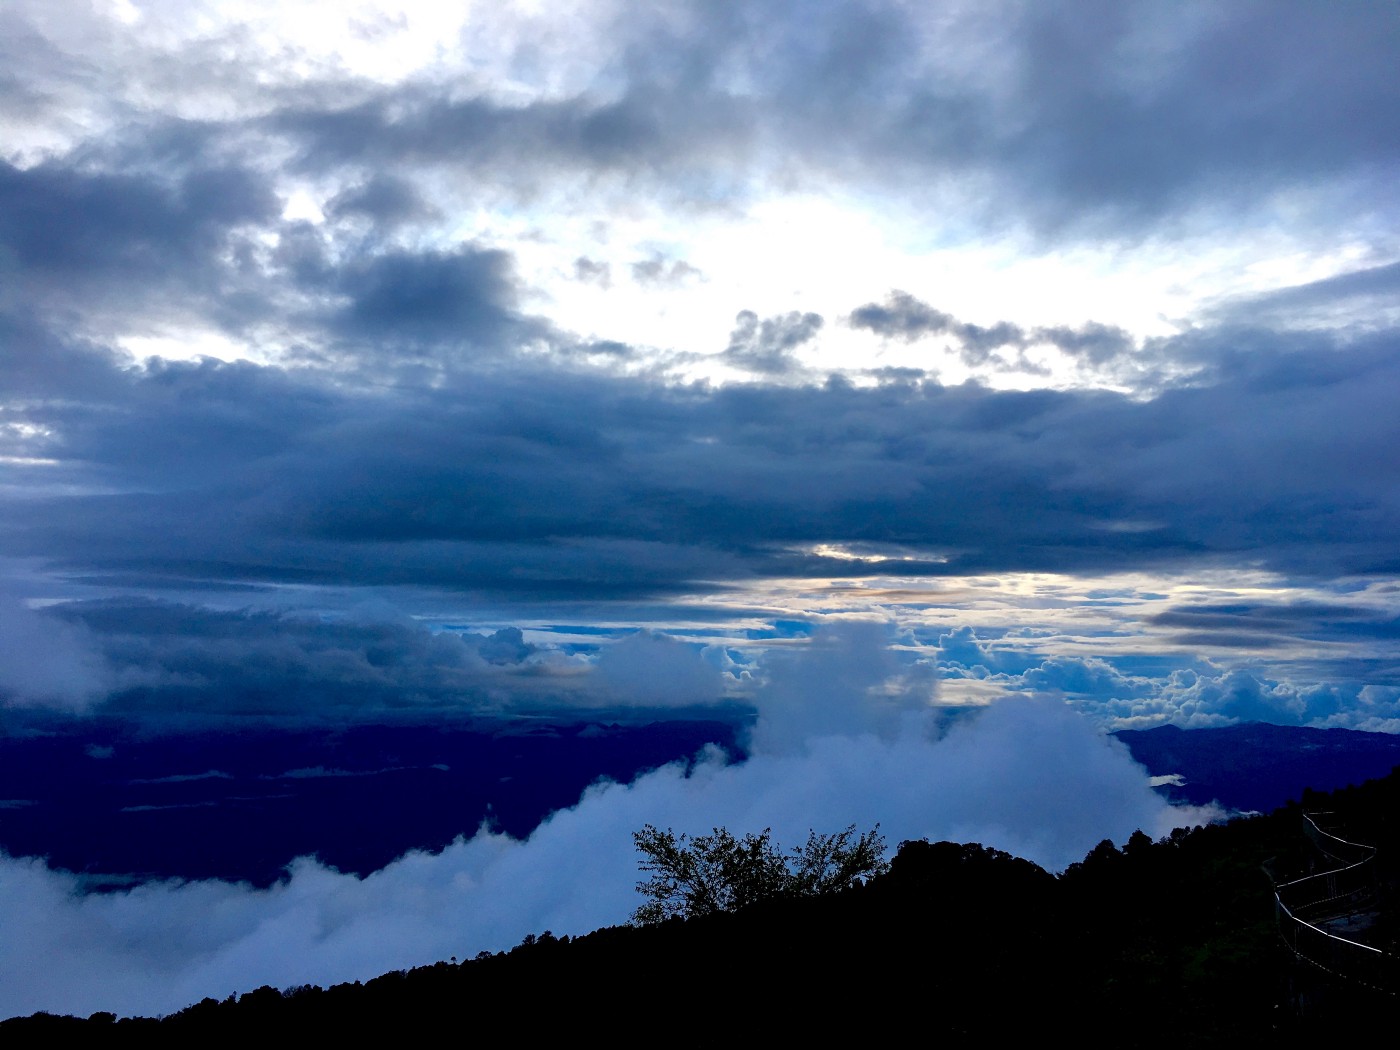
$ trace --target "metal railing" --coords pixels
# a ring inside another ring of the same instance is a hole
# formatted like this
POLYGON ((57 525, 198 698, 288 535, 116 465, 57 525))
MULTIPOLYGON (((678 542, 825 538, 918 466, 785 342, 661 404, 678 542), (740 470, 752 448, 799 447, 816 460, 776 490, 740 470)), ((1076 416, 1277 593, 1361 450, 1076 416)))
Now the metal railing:
POLYGON ((1317 923, 1360 912, 1374 906, 1379 897, 1379 881, 1375 865, 1376 847, 1346 840, 1322 829, 1312 815, 1304 813, 1304 832, 1322 855, 1337 866, 1275 886, 1276 912, 1283 941, 1296 956, 1334 975, 1392 995, 1400 994, 1400 959, 1375 947, 1327 930, 1317 923))

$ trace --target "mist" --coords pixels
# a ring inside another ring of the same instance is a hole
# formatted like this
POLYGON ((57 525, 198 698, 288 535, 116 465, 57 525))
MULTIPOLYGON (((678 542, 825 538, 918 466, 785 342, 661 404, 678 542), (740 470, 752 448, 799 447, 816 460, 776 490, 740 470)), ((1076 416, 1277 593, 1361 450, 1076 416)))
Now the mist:
POLYGON ((522 841, 484 829, 436 854, 412 852, 362 880, 304 858, 292 863, 285 881, 266 890, 216 881, 150 883, 116 893, 84 894, 77 876, 51 870, 40 860, 0 860, 0 907, 9 918, 0 932, 0 1016, 35 1012, 166 1014, 209 995, 220 999, 267 984, 279 987, 366 979, 391 970, 508 948, 532 932, 576 935, 626 921, 639 902, 633 832, 648 823, 696 835, 722 825, 740 833, 770 828, 777 843, 797 846, 809 832, 878 825, 891 848, 909 838, 975 840, 1061 871, 1106 837, 1122 843, 1138 827, 1154 836, 1219 815, 1168 806, 1124 748, 1061 702, 1012 698, 959 719, 940 719, 927 669, 892 662, 884 627, 847 623, 819 631, 808 646, 773 659, 758 698, 759 715, 748 760, 731 763, 715 751, 647 773, 630 784, 598 783, 522 841))

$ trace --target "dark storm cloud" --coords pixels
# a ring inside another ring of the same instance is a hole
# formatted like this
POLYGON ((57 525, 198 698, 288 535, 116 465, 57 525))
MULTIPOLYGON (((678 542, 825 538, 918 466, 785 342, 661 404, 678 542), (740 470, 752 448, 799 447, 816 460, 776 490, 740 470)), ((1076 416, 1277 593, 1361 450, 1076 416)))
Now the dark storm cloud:
MULTIPOLYGON (((60 337, 28 311, 5 312, 0 308, 0 374, 3 378, 3 395, 6 401, 50 397, 100 400, 118 395, 117 388, 125 385, 120 366, 131 363, 123 355, 60 337)), ((0 402, 0 413, 11 410, 0 402)))
POLYGON ((416 253, 393 251, 348 264, 334 278, 337 289, 349 299, 349 305, 336 320, 336 326, 347 338, 392 345, 431 345, 465 343, 495 346, 519 321, 513 310, 514 286, 510 257, 505 251, 467 249, 451 252, 416 253))
POLYGON ((1361 606, 1351 606, 1308 602, 1289 604, 1239 604, 1185 605, 1151 617, 1151 622, 1171 626, 1207 626, 1233 624, 1249 624, 1258 629, 1273 629, 1290 630, 1300 623, 1313 625, 1338 620, 1351 620, 1368 616, 1371 610, 1361 606))
POLYGON ((407 353, 410 358, 460 352, 499 354, 531 339, 554 337, 546 323, 517 313, 517 284, 510 253, 467 243, 449 250, 399 248, 385 236, 404 224, 433 214, 413 184, 384 172, 340 191, 327 203, 328 225, 283 221, 271 178, 237 166, 206 166, 207 138, 182 128, 167 129, 174 145, 166 150, 158 129, 141 139, 145 166, 134 172, 103 172, 58 160, 24 169, 0 163, 0 277, 7 285, 0 321, 15 338, 0 350, 16 364, 15 375, 56 366, 53 349, 74 341, 66 332, 147 331, 175 318, 220 328, 242 338, 268 324, 295 338, 293 357, 384 362, 407 353), (373 233, 368 239, 352 224, 369 219, 373 233))
POLYGON ((734 680, 723 671, 737 666, 725 656, 669 636, 644 630, 606 643, 597 655, 529 642, 519 627, 505 627, 485 633, 457 628, 430 630, 381 598, 362 601, 335 615, 250 609, 224 610, 130 597, 74 601, 36 612, 0 594, 0 715, 100 709, 105 715, 148 716, 185 725, 231 717, 266 716, 308 720, 487 714, 527 710, 577 713, 582 708, 638 711, 724 703, 734 680))
POLYGON ((1032 340, 1020 326, 1005 321, 989 326, 961 322, 948 313, 936 309, 905 292, 896 290, 890 293, 885 304, 865 304, 852 312, 847 321, 854 327, 868 330, 884 337, 913 342, 935 335, 948 335, 959 344, 959 357, 968 367, 1039 372, 1044 370, 1025 359, 1024 350, 1032 340))
POLYGON ((260 178, 240 168, 206 169, 173 179, 136 175, 92 173, 50 164, 21 170, 0 161, 0 265, 7 283, 24 288, 31 296, 142 294, 151 284, 197 286, 215 269, 215 257, 226 245, 231 229, 270 220, 277 212, 276 200, 260 178))
POLYGON ((1050 344, 1096 368, 1102 368, 1116 360, 1132 354, 1135 350, 1134 342, 1130 334, 1120 327, 1088 322, 1076 328, 1065 326, 1040 327, 1033 330, 1033 338, 1050 344))
MULTIPOLYGON (((334 403, 337 417, 354 402, 277 370, 240 363, 154 361, 139 369, 125 366, 121 358, 59 343, 60 356, 51 362, 54 370, 41 373, 44 383, 28 400, 6 406, 9 415, 52 431, 42 446, 43 453, 57 460, 51 475, 74 481, 90 480, 101 486, 120 478, 119 487, 150 495, 115 497, 113 511, 128 503, 139 508, 142 498, 159 499, 154 493, 189 491, 233 482, 247 464, 265 462, 329 421, 326 410, 334 403)), ((45 357, 51 344, 38 343, 35 356, 45 357)))
POLYGON ((61 609, 62 619, 81 631, 95 659, 108 668, 104 709, 110 713, 198 713, 202 717, 256 714, 287 714, 314 717, 430 709, 480 711, 501 706, 501 690, 508 685, 513 701, 550 696, 550 663, 533 659, 537 649, 523 641, 519 629, 507 628, 491 634, 446 631, 434 634, 388 606, 365 605, 333 620, 255 611, 218 611, 150 600, 109 600, 70 603, 61 609))
MULTIPOLYGON (((902 178, 957 172, 987 176, 996 190, 988 212, 1014 215, 1047 230, 1105 223, 1137 228, 1199 204, 1252 207, 1273 189, 1357 180, 1383 209, 1394 209, 1393 168, 1400 159, 1400 82, 1391 74, 1400 15, 1392 5, 1287 5, 1247 3, 1209 9, 1137 3, 1006 3, 984 20, 949 18, 933 27, 929 9, 888 4, 753 5, 694 14, 683 37, 641 23, 651 47, 631 68, 636 83, 648 77, 675 84, 683 75, 664 71, 703 57, 714 68, 741 68, 760 124, 815 163, 902 178)), ((721 87, 693 75, 681 82, 685 91, 718 95, 721 87)))
POLYGON ((1400 157, 1400 87, 1385 71, 1393 59, 1390 43, 1400 29, 1400 12, 1388 5, 1319 6, 1245 3, 1201 17, 1203 10, 1178 9, 1177 17, 1155 17, 1152 4, 1027 5, 1016 43, 1018 111, 1025 120, 998 144, 1003 157, 1028 182, 1041 182, 1063 204, 1158 214, 1201 195, 1246 203, 1252 195, 1294 182, 1369 174, 1374 165, 1393 165, 1400 157))
POLYGON ((1250 562, 1300 573, 1386 573, 1399 566, 1400 423, 1392 409, 1400 373, 1389 334, 1325 353, 1263 352, 1268 333, 1255 333, 1253 345, 1222 361, 1211 382, 1164 392, 1148 402, 1103 392, 1005 392, 913 382, 876 387, 667 387, 644 380, 564 371, 443 372, 431 388, 336 389, 317 374, 208 362, 125 370, 94 356, 87 387, 9 407, 10 419, 44 427, 43 454, 57 461, 26 476, 94 485, 92 494, 24 500, 4 508, 6 549, 85 577, 111 572, 174 585, 182 581, 414 584, 532 596, 657 594, 759 575, 861 576, 877 564, 820 556, 818 543, 893 545, 909 560, 878 563, 880 572, 1083 571, 1250 562))

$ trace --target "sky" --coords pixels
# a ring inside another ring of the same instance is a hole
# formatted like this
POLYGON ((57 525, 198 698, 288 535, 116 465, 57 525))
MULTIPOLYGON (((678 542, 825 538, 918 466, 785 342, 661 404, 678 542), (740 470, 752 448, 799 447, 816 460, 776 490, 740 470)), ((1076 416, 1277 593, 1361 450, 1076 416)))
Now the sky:
MULTIPOLYGON (((980 710, 965 733, 1029 747, 1077 806, 1103 789, 1066 771, 1045 727, 1073 714, 1073 747, 1113 751, 1102 730, 1249 721, 1400 732, 1400 81, 1394 74, 1400 12, 1393 4, 1074 2, 340 4, 12 0, 0 9, 0 733, 44 720, 116 715, 172 726, 193 720, 439 718, 753 706, 755 755, 657 814, 797 827, 850 754, 904 777, 933 764, 939 804, 896 821, 910 835, 961 829, 1056 866, 1130 824, 1171 824, 1149 796, 1050 846, 1008 816, 944 804, 972 782, 1023 808, 1040 787, 967 756, 939 709, 980 710), (766 811, 728 805, 732 785, 782 767, 766 811)), ((138 907, 136 895, 80 899, 58 920, 71 891, 38 861, 4 861, 3 877, 45 928, 115 929, 100 910, 138 907)), ((639 821, 674 773, 600 792, 548 826, 639 821)), ((486 856, 548 853, 478 835, 422 878, 479 882, 486 856)), ((143 930, 202 893, 233 894, 251 916, 272 899, 209 886, 148 890, 143 930)), ((231 931, 223 949, 186 945, 161 973, 193 973, 192 959, 268 958, 231 931)), ((310 897, 347 876, 306 868, 287 883, 310 897)), ((871 823, 899 785, 881 782, 849 818, 871 823)), ((359 958, 323 940, 288 957, 359 958)), ((518 939, 539 908, 482 938, 518 939)), ((89 944, 93 975, 118 967, 89 944)), ((626 915, 597 904, 586 922, 626 915)))

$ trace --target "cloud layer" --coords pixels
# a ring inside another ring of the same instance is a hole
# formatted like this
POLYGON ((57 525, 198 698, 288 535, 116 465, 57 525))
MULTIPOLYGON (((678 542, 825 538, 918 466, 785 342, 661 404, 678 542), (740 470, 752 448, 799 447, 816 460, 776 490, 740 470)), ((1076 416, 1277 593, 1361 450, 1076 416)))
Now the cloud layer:
POLYGON ((779 843, 798 844, 810 830, 879 824, 890 843, 922 837, 980 841, 1061 870, 1106 836, 1121 842, 1138 827, 1156 835, 1211 815, 1167 807, 1124 748, 1058 703, 1007 701, 936 734, 926 706, 912 702, 909 681, 891 692, 880 631, 861 625, 817 634, 808 652, 780 662, 761 698, 755 755, 734 766, 711 754, 645 775, 631 785, 599 784, 570 809, 556 813, 522 843, 484 830, 436 855, 413 853, 363 880, 299 860, 284 883, 264 891, 218 882, 152 883, 114 894, 82 895, 73 876, 48 871, 40 861, 0 860, 0 897, 10 921, 0 933, 0 1012, 168 1012, 208 995, 220 998, 267 983, 277 986, 361 979, 392 969, 508 947, 530 932, 579 933, 625 920, 635 906, 636 859, 630 834, 648 823, 699 834, 718 824, 742 831, 770 828, 779 843), (786 731, 765 725, 771 709, 786 731), (38 952, 50 962, 42 968, 28 965, 38 952), (843 712, 844 725, 831 725, 830 711, 843 712))
POLYGON ((1061 866, 1101 839, 1172 820, 1131 764, 1088 725, 1212 725, 1247 719, 1400 730, 1400 356, 1400 90, 1392 53, 1400 16, 1391 4, 944 2, 403 5, 12 0, 0 21, 0 732, 30 732, 42 719, 118 713, 156 732, 205 718, 375 719, 756 703, 763 710, 746 764, 662 770, 628 788, 604 785, 520 844, 486 834, 358 881, 305 863, 272 892, 197 883, 88 897, 38 862, 3 863, 8 1009, 164 1009, 254 983, 329 980, 618 920, 630 910, 631 831, 647 821, 703 831, 717 822, 799 841, 809 825, 883 822, 888 835, 972 837, 1061 866), (935 737, 918 724, 936 679, 944 706, 986 710, 935 737), (56 964, 16 968, 40 945, 56 964))

